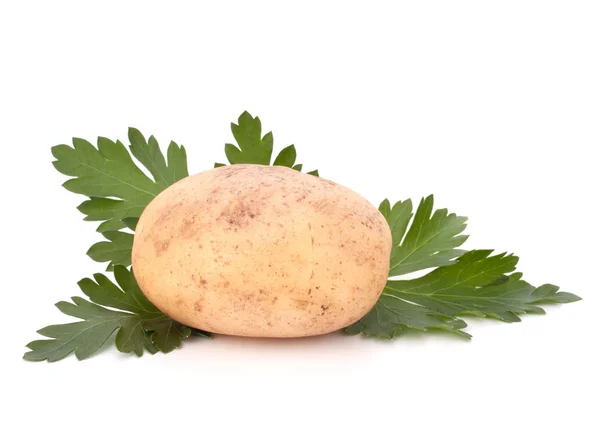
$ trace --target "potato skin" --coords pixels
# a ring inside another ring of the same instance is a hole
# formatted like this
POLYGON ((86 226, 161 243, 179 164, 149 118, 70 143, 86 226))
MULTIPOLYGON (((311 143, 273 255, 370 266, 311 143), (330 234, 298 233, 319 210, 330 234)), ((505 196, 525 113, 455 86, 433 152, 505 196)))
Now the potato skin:
POLYGON ((142 290, 153 304, 173 319, 192 327, 222 334, 258 337, 298 337, 328 333, 349 325, 361 318, 373 307, 386 284, 391 247, 391 234, 385 219, 373 205, 356 193, 336 183, 286 168, 255 165, 233 165, 210 170, 185 178, 158 195, 145 209, 136 227, 132 256, 134 273, 142 290))

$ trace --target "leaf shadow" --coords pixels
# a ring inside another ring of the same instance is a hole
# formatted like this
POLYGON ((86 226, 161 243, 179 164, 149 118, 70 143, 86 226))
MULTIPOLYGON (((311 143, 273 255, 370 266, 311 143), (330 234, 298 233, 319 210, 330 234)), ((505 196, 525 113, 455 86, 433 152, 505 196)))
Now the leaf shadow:
POLYGON ((402 340, 408 341, 447 340, 452 342, 467 343, 471 341, 471 338, 463 337, 448 331, 433 328, 426 331, 422 331, 414 329, 407 329, 397 336, 393 340, 377 339, 386 342, 398 342, 402 340))
POLYGON ((338 344, 343 343, 343 339, 350 338, 338 332, 313 336, 285 338, 252 337, 234 336, 215 334, 212 337, 217 343, 233 347, 250 348, 263 348, 283 350, 302 348, 311 348, 328 346, 333 343, 338 344))

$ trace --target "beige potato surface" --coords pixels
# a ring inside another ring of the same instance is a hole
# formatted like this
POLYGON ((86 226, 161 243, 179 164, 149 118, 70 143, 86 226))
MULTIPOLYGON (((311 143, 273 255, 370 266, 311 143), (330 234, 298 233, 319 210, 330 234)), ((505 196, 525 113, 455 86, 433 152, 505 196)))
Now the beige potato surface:
POLYGON ((153 304, 173 319, 192 327, 222 334, 259 337, 297 337, 328 333, 352 324, 366 314, 377 301, 387 279, 391 246, 391 234, 385 219, 373 205, 356 193, 333 182, 286 168, 255 165, 234 165, 210 170, 185 178, 158 195, 145 209, 137 225, 132 256, 134 273, 142 290, 153 304))

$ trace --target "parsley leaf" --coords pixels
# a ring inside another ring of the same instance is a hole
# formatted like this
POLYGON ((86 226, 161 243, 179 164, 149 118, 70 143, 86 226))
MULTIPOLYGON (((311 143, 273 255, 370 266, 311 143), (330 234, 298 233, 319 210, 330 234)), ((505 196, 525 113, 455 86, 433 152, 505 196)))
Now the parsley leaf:
POLYGON ((127 267, 131 265, 131 255, 134 235, 133 234, 120 231, 109 231, 101 233, 108 241, 103 241, 96 243, 88 250, 87 255, 95 261, 98 262, 109 262, 107 270, 112 270, 115 265, 121 265, 127 267))
POLYGON ((231 130, 237 143, 239 148, 232 144, 225 144, 225 150, 226 156, 230 164, 251 164, 270 165, 273 148, 273 136, 271 131, 261 137, 261 122, 258 117, 254 117, 245 110, 238 118, 238 124, 232 123, 231 130))
POLYGON ((135 158, 139 160, 150 172, 154 179, 163 189, 188 176, 186 151, 183 146, 179 146, 172 141, 167 149, 168 165, 160 149, 158 142, 154 136, 150 136, 147 143, 141 132, 135 128, 129 128, 128 135, 130 142, 130 149, 135 158))
POLYGON ((570 293, 557 293, 558 287, 551 285, 544 285, 536 288, 522 280, 522 273, 513 273, 519 258, 512 255, 500 254, 492 256, 491 250, 474 250, 462 255, 454 265, 439 268, 420 278, 407 281, 389 281, 385 291, 426 307, 439 313, 452 316, 466 314, 494 318, 508 322, 521 321, 517 314, 528 313, 544 313, 543 309, 533 303, 567 303, 581 299, 570 293))
MULTIPOLYGON (((278 155, 274 161, 272 166, 281 166, 293 168, 296 160, 296 151, 294 145, 290 145, 282 150, 278 155)), ((300 163, 300 170, 302 166, 300 163)))
POLYGON ((135 218, 131 217, 132 218, 124 218, 122 221, 125 226, 129 229, 133 231, 135 231, 139 218, 135 218))
POLYGON ((392 206, 386 198, 378 208, 388 222, 392 236, 392 249, 390 265, 390 278, 427 268, 438 267, 422 277, 409 280, 389 280, 374 308, 363 318, 345 329, 347 334, 363 334, 384 338, 393 338, 408 329, 422 330, 439 329, 470 337, 464 330, 466 323, 459 316, 471 315, 493 318, 508 322, 521 321, 517 314, 530 313, 545 313, 537 304, 548 303, 566 303, 581 300, 577 295, 559 291, 557 286, 546 284, 536 288, 522 280, 522 274, 515 272, 519 257, 505 254, 492 255, 492 250, 475 250, 467 252, 455 248, 466 242, 467 236, 460 235, 466 227, 466 218, 451 214, 445 209, 433 211, 433 195, 421 200, 411 225, 413 206, 410 200, 398 202, 392 206))
POLYGON ((135 163, 126 147, 121 142, 102 137, 98 138, 97 147, 85 140, 78 138, 73 138, 73 147, 66 145, 59 145, 52 148, 52 153, 56 160, 52 163, 58 171, 73 178, 65 182, 63 186, 70 191, 90 197, 77 208, 86 215, 85 221, 103 221, 98 228, 99 232, 114 231, 126 227, 122 219, 131 218, 139 218, 144 208, 159 192, 188 175, 186 153, 184 147, 171 142, 168 148, 166 160, 162 153, 155 138, 151 136, 147 143, 141 132, 134 128, 129 128, 130 149, 134 156, 149 172, 154 178, 149 177, 135 163))
MULTIPOLYGON (((238 146, 228 143, 225 146, 225 154, 230 164, 249 164, 270 165, 273 151, 273 145, 274 141, 272 132, 269 132, 262 136, 262 125, 260 119, 245 111, 239 116, 237 124, 231 123, 231 129, 238 146)), ((296 152, 294 144, 286 147, 278 154, 273 163, 273 166, 285 166, 300 171, 302 170, 302 164, 295 164, 296 158, 296 152)), ((318 170, 308 172, 308 174, 318 176, 318 170)), ((227 166, 222 163, 215 163, 214 167, 227 166)))
POLYGON ((500 254, 491 256, 491 250, 474 250, 464 254, 452 265, 438 268, 422 277, 410 280, 389 280, 375 307, 363 318, 345 330, 349 334, 363 333, 367 335, 385 338, 392 338, 409 328, 425 331, 432 329, 440 329, 463 335, 464 322, 456 317, 467 315, 495 318, 507 322, 520 322, 518 314, 529 313, 545 313, 537 304, 558 303, 567 303, 581 300, 578 296, 564 292, 558 292, 558 286, 546 284, 536 288, 521 279, 522 273, 513 273, 519 258, 512 255, 500 254))
POLYGON ((456 248, 463 244, 469 236, 459 234, 463 232, 466 227, 467 218, 449 214, 446 209, 438 209, 432 215, 434 199, 432 195, 421 200, 409 229, 409 223, 413 215, 413 207, 411 201, 398 202, 392 207, 387 199, 382 202, 379 209, 389 224, 392 234, 392 248, 390 264, 390 276, 397 276, 429 268, 453 264, 455 258, 465 252, 456 248))
POLYGON ((448 331, 468 338, 472 337, 461 330, 468 325, 462 320, 451 316, 446 316, 424 307, 406 301, 392 293, 384 290, 373 309, 362 319, 345 329, 346 333, 352 335, 363 333, 368 336, 392 339, 408 329, 424 331, 435 329, 448 331))
MULTIPOLYGON (((83 320, 77 322, 49 326, 41 329, 38 333, 51 339, 33 341, 26 346, 32 350, 25 353, 24 360, 56 362, 73 352, 78 359, 85 359, 101 348, 112 334, 117 331, 115 342, 117 349, 122 352, 135 354, 141 357, 145 349, 152 354, 158 351, 167 353, 180 346, 182 340, 190 336, 191 329, 173 320, 158 310, 142 293, 131 271, 122 266, 115 266, 114 273, 118 286, 113 283, 103 274, 95 274, 93 280, 88 278, 81 280, 78 284, 82 291, 89 297, 90 301, 77 297, 71 298, 72 302, 60 302, 55 305, 64 314, 83 320)), ((195 330, 204 336, 208 338, 208 333, 195 330)))

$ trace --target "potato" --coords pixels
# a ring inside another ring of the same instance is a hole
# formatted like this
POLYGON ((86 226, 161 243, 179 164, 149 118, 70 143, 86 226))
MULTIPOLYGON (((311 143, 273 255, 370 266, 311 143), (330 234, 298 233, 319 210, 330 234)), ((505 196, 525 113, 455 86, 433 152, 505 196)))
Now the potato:
POLYGON ((137 225, 132 256, 134 273, 142 290, 153 304, 172 318, 191 327, 222 334, 258 337, 294 337, 324 334, 348 326, 362 317, 374 306, 386 283, 391 247, 391 234, 385 219, 374 206, 353 191, 330 181, 286 168, 255 165, 235 165, 213 169, 185 178, 158 195, 145 209, 137 225))

